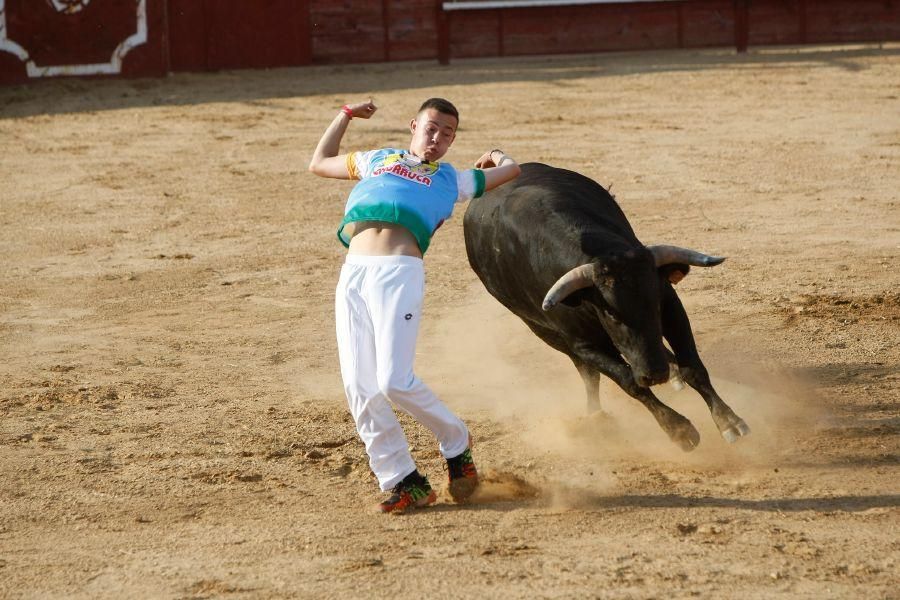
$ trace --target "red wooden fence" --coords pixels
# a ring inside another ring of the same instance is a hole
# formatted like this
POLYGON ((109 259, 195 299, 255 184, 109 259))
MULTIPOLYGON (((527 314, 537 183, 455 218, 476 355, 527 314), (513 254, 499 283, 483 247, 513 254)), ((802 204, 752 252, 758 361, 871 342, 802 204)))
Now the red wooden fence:
POLYGON ((900 0, 657 0, 644 2, 602 1, 553 7, 514 7, 501 1, 500 8, 475 10, 472 2, 449 3, 444 0, 0 0, 0 84, 53 76, 158 76, 167 72, 452 58, 764 44, 838 43, 900 40, 900 0), (469 11, 451 4, 470 4, 469 11))

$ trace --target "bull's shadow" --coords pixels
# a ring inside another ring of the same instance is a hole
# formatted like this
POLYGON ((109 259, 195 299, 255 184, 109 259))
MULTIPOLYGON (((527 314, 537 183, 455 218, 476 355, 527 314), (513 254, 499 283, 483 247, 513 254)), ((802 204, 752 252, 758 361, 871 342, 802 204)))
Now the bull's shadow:
POLYGON ((725 508, 739 510, 774 512, 801 512, 806 511, 829 512, 860 512, 876 508, 893 508, 900 507, 900 495, 893 494, 885 495, 791 498, 753 500, 749 499, 713 497, 708 496, 698 497, 684 496, 676 494, 604 496, 598 495, 593 497, 587 496, 578 503, 580 507, 605 509, 616 508, 725 508))
MULTIPOLYGON (((630 508, 637 509, 719 508, 760 512, 839 512, 856 513, 879 508, 900 508, 900 495, 895 494, 879 495, 796 498, 773 498, 759 500, 708 496, 693 497, 676 494, 636 494, 614 495, 592 494, 583 490, 578 490, 579 499, 572 508, 582 510, 597 510, 630 508)), ((460 504, 447 503, 434 505, 423 510, 409 512, 410 516, 425 515, 432 513, 463 510, 478 511, 497 511, 506 512, 543 504, 547 499, 541 496, 534 498, 460 504)))

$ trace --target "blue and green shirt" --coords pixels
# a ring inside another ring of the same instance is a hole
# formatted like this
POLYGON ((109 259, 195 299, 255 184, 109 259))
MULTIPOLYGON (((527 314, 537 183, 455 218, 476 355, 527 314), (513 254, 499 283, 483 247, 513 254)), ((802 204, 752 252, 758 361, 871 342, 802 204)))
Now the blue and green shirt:
POLYGON ((478 169, 471 169, 459 172, 448 163, 428 162, 400 149, 384 148, 365 152, 354 152, 347 156, 347 167, 351 178, 359 180, 348 198, 344 217, 337 231, 338 238, 345 246, 349 246, 353 223, 361 221, 379 221, 402 225, 413 234, 422 253, 426 252, 435 231, 452 213, 455 203, 479 197, 483 194, 485 186, 484 172, 478 169))

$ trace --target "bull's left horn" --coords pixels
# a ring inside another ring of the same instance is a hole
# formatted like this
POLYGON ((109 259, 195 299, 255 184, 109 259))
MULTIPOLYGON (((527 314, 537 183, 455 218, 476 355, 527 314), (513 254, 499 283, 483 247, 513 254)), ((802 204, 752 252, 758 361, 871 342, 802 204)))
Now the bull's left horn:
POLYGON ((656 266, 658 267, 673 263, 687 264, 692 266, 709 267, 715 266, 722 263, 726 258, 707 255, 693 250, 675 246, 665 245, 646 246, 654 256, 656 266))
POLYGON ((593 286, 594 282, 593 276, 595 268, 594 263, 590 263, 573 268, 563 275, 557 280, 546 294, 542 304, 543 311, 547 311, 553 308, 560 302, 574 292, 581 289, 593 286))

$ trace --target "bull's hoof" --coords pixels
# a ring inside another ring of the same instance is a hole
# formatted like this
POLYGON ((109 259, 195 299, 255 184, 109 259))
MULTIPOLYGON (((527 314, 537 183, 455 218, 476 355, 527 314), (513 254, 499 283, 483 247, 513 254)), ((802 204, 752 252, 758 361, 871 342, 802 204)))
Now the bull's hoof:
POLYGON ((668 432, 671 440, 678 444, 684 452, 689 452, 693 450, 699 445, 700 439, 700 434, 692 424, 686 419, 672 427, 668 432))
POLYGON ((741 437, 749 435, 750 429, 748 425, 741 419, 737 417, 737 420, 729 426, 721 430, 721 434, 728 443, 734 443, 741 437))

